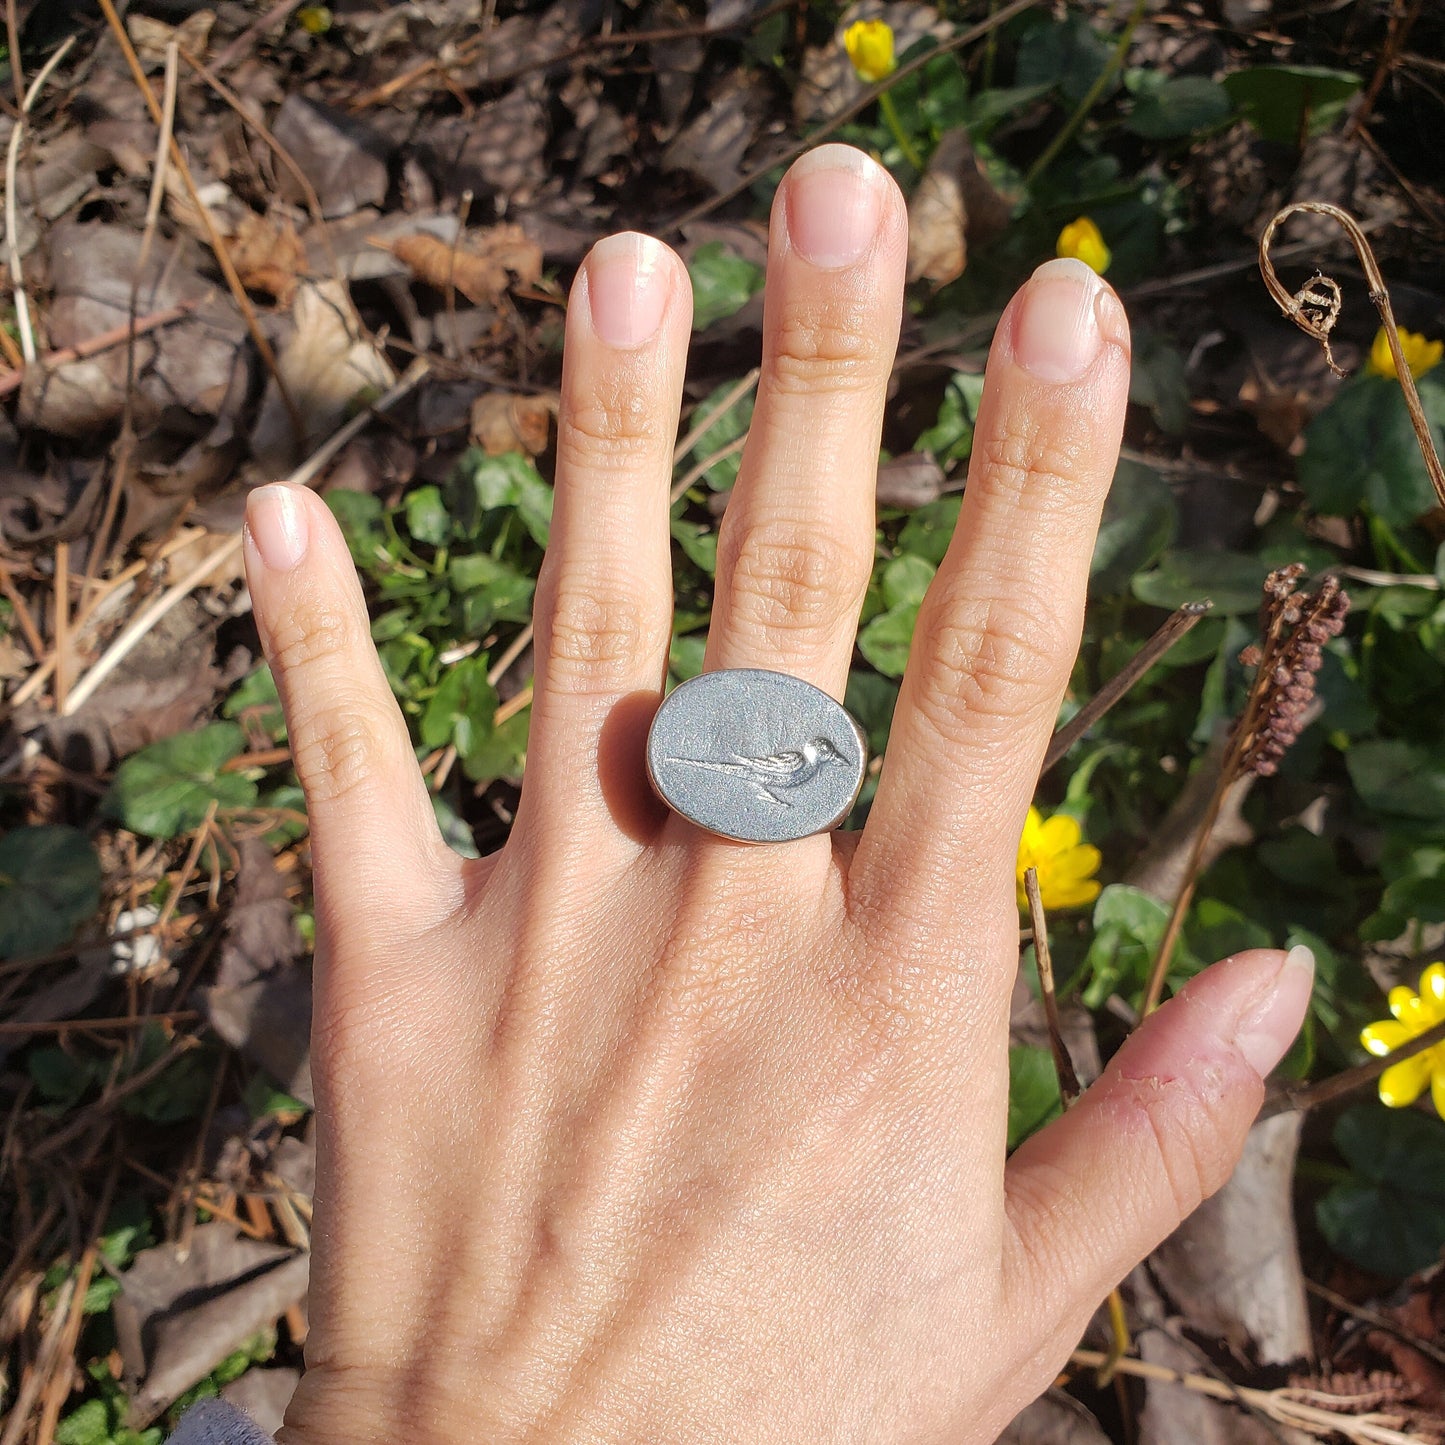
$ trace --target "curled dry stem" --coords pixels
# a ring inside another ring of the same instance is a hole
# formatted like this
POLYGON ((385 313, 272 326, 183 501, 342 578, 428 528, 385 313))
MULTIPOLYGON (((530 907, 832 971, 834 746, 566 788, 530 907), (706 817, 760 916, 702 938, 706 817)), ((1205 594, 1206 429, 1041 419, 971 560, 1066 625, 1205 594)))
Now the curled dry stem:
POLYGON ((1259 245, 1259 265, 1265 285, 1285 315, 1321 345, 1330 368, 1338 375, 1346 374, 1334 360, 1329 338, 1341 312, 1342 294, 1339 283, 1319 272, 1296 293, 1289 292, 1278 277, 1269 252, 1279 226, 1297 211, 1323 215, 1337 222, 1346 233, 1365 273, 1370 299, 1379 313, 1394 362, 1396 373, 1424 461, 1441 506, 1445 508, 1445 469, 1437 452, 1415 383, 1404 355, 1386 283, 1362 227, 1350 213, 1326 202, 1304 201, 1291 204, 1277 212, 1263 232, 1259 245))

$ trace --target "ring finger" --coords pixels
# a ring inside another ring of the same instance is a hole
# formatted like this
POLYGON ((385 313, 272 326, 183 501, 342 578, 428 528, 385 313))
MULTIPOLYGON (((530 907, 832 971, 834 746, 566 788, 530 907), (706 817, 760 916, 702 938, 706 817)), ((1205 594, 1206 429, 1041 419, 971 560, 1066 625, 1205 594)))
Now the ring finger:
POLYGON ((901 313, 908 226, 903 198, 887 173, 858 149, 828 144, 799 159, 785 178, 773 207, 765 311, 763 368, 749 440, 720 534, 717 593, 705 664, 709 668, 759 667, 792 673, 841 698, 844 689, 857 617, 873 562, 877 457, 887 383, 895 352, 901 313))

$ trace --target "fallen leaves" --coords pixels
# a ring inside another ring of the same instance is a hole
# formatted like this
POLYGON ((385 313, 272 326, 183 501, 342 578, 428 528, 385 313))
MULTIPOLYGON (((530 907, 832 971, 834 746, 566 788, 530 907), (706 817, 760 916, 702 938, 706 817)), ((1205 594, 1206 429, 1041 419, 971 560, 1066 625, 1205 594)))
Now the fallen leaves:
POLYGON ((493 457, 514 451, 537 457, 547 449, 552 421, 557 415, 560 399, 555 392, 529 396, 494 391, 484 393, 473 403, 470 414, 470 435, 472 442, 493 457))
POLYGON ((413 232, 380 244, 406 266, 416 279, 442 292, 454 290, 475 304, 496 304, 512 285, 535 286, 542 277, 542 251, 519 225, 504 223, 466 235, 452 245, 427 232, 413 232))

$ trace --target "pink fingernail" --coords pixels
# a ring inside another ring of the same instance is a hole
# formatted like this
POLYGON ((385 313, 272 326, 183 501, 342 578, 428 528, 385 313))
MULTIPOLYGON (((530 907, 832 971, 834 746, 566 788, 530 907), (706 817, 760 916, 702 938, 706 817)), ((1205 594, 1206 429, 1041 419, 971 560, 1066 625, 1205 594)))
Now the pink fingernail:
POLYGON ((1056 384, 1075 380, 1095 362, 1103 343, 1096 303, 1101 294, 1107 294, 1100 278, 1085 264, 1071 257, 1048 261, 1037 269, 1021 293, 1013 318, 1012 349, 1019 364, 1040 380, 1056 384))
POLYGON ((1298 1032, 1309 1003, 1314 980, 1315 962, 1311 950, 1301 945, 1289 950, 1280 969, 1264 994, 1243 1017, 1237 1027, 1235 1044, 1261 1078, 1266 1077, 1286 1054, 1298 1032))
POLYGON ((298 565, 307 550, 309 528, 299 489, 285 484, 272 484, 253 490, 248 499, 246 513, 246 531, 265 565, 274 571, 288 571, 298 565))
POLYGON ((671 290, 671 269, 667 264, 665 248, 652 237, 630 232, 606 237, 593 247, 586 260, 587 288, 593 326, 599 337, 608 345, 632 350, 649 341, 659 329, 671 290))
POLYGON ((786 181, 785 212, 788 235, 793 249, 805 260, 820 268, 833 269, 856 263, 871 246, 883 215, 884 173, 875 161, 854 147, 830 143, 807 153, 791 168, 786 181))

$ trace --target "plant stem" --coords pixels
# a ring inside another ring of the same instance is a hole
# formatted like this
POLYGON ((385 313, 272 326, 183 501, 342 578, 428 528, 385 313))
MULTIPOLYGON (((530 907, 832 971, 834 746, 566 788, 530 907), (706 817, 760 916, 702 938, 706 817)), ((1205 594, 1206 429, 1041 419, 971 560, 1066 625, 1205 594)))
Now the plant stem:
POLYGON ((880 113, 904 156, 917 172, 923 174, 924 164, 916 148, 903 128, 890 92, 886 90, 879 94, 880 113))
POLYGON ((1126 57, 1134 32, 1142 17, 1146 6, 1146 0, 1135 0, 1135 4, 1106 65, 1077 105, 1076 109, 1030 168, 1024 179, 1025 188, 1031 188, 1038 177, 1052 162, 1072 137, 1119 71, 1126 57))

